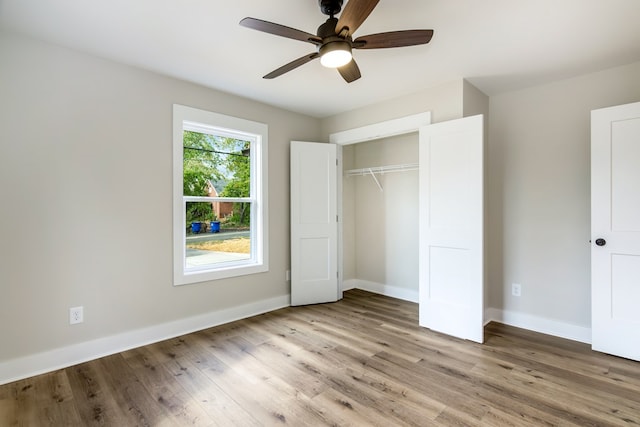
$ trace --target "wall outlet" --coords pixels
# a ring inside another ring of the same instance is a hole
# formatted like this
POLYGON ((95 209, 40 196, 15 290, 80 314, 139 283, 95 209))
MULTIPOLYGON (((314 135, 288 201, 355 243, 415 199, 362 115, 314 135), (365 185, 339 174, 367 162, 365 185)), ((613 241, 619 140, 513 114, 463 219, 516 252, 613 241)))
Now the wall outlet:
POLYGON ((285 280, 288 281, 292 280, 291 279, 291 274, 290 270, 286 270, 285 276, 285 280))
POLYGON ((75 324, 82 323, 83 321, 83 308, 84 307, 81 306, 77 307, 73 307, 69 309, 69 323, 71 324, 75 324))
POLYGON ((521 284, 515 283, 513 283, 512 286, 512 295, 518 297, 522 296, 521 295, 521 284))

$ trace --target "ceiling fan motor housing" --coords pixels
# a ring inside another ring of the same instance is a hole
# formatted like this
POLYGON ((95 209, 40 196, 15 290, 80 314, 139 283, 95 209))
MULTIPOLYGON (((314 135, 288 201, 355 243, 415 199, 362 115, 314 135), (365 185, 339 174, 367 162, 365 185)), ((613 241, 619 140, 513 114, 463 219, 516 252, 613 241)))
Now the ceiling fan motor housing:
POLYGON ((338 49, 340 50, 351 51, 351 36, 341 37, 337 35, 335 30, 338 20, 337 18, 331 17, 317 29, 317 36, 322 39, 322 43, 318 48, 320 56, 329 51, 338 49))
POLYGON ((336 36, 336 31, 335 31, 338 20, 337 18, 331 17, 326 20, 326 22, 319 26, 317 30, 317 36, 323 39, 323 40, 329 37, 336 36))
POLYGON ((333 16, 337 14, 341 11, 342 3, 343 5, 343 0, 318 0, 320 7, 322 13, 329 16, 333 16))

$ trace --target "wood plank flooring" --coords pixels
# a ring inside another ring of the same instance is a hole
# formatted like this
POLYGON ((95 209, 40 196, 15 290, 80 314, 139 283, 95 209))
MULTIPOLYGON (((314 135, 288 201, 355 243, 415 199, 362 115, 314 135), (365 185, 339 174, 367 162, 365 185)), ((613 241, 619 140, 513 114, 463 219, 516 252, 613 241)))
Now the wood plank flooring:
POLYGON ((374 426, 640 426, 640 363, 593 352, 587 345, 492 323, 485 328, 486 344, 480 345, 452 338, 418 327, 418 305, 354 289, 346 293, 343 300, 334 304, 288 308, 154 344, 0 387, 0 426, 374 426))

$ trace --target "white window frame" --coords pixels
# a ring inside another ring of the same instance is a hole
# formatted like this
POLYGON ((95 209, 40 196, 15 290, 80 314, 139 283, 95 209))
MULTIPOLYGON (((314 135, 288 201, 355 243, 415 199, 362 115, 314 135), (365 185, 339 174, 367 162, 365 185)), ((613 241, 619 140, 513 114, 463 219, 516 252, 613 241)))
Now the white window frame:
POLYGON ((182 285, 264 272, 268 271, 268 213, 267 198, 268 179, 267 166, 268 126, 265 124, 181 105, 173 104, 173 240, 174 286, 182 285), (251 193, 249 197, 251 204, 251 258, 244 260, 214 264, 196 268, 187 268, 185 263, 186 257, 186 245, 185 212, 186 202, 199 201, 212 201, 247 202, 246 198, 217 198, 183 196, 183 134, 184 130, 194 131, 234 137, 251 141, 251 193))

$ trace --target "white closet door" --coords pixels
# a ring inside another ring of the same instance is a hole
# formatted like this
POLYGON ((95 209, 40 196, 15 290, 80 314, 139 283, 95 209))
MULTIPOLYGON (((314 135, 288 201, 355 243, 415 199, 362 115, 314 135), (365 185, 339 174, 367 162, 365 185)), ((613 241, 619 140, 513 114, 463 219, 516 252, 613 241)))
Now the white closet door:
POLYGON ((591 172, 591 192, 592 246, 591 254, 592 276, 592 349, 640 361, 640 103, 624 105, 592 111, 591 172))
POLYGON ((483 209, 483 119, 481 115, 431 125, 420 128, 419 157, 420 164, 419 183, 420 198, 419 219, 420 242, 419 247, 419 325, 450 335, 482 343, 484 338, 483 329, 484 312, 483 209))
POLYGON ((301 142, 293 141, 291 147, 291 305, 303 305, 337 301, 339 297, 337 227, 337 184, 336 145, 332 144, 301 142))

